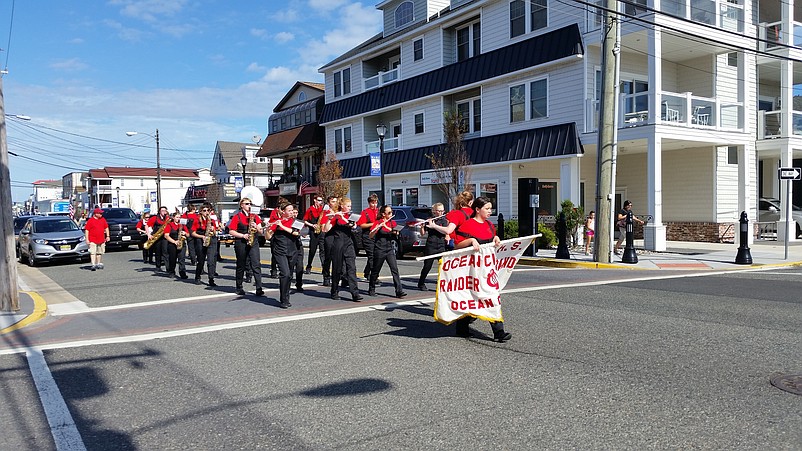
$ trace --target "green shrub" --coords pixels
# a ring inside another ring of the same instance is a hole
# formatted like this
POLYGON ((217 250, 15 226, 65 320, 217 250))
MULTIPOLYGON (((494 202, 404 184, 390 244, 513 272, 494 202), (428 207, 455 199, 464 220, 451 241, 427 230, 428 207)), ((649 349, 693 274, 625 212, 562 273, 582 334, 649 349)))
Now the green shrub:
POLYGON ((517 238, 519 235, 519 231, 518 227, 519 225, 517 220, 509 220, 504 222, 504 233, 505 239, 517 238))
POLYGON ((557 238, 555 232, 550 228, 542 223, 538 223, 538 233, 543 235, 537 239, 537 249, 548 249, 557 244, 557 238))

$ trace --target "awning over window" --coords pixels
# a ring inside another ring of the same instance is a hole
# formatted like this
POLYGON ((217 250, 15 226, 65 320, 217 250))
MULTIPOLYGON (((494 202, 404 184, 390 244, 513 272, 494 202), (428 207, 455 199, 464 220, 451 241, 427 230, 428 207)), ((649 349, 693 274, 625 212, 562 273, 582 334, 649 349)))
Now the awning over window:
MULTIPOLYGON (((584 154, 584 150, 577 134, 575 122, 466 140, 463 142, 472 164, 485 164, 495 162, 508 162, 523 160, 584 154)), ((393 152, 385 152, 384 156, 385 174, 425 171, 433 169, 427 155, 439 151, 440 145, 424 147, 393 152)), ((340 160, 343 179, 367 177, 370 173, 370 165, 369 156, 340 160)))

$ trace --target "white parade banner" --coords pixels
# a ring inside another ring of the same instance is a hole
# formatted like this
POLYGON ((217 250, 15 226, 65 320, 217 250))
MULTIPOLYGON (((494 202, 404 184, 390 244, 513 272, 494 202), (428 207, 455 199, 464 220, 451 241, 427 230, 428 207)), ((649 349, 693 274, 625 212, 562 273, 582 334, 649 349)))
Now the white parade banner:
POLYGON ((503 321, 500 303, 500 293, 506 285, 513 270, 523 253, 540 234, 501 241, 498 246, 491 243, 481 245, 478 252, 471 247, 420 258, 418 260, 440 257, 439 269, 434 316, 438 322, 448 324, 465 316, 469 316, 489 321, 503 321))

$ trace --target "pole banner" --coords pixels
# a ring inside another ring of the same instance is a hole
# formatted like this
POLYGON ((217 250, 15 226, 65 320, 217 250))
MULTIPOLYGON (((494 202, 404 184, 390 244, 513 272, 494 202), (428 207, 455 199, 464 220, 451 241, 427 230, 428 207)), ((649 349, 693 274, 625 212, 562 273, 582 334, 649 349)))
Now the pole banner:
POLYGON ((500 303, 500 292, 506 285, 515 266, 525 250, 530 246, 540 234, 501 241, 497 247, 493 243, 483 244, 477 252, 471 247, 440 254, 440 258, 434 317, 439 322, 448 324, 465 316, 491 321, 503 321, 500 303))

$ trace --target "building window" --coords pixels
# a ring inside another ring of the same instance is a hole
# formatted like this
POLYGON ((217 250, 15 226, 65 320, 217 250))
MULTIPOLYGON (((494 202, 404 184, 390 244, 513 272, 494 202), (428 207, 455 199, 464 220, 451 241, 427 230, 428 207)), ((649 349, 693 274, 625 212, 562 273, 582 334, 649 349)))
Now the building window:
POLYGON ((351 90, 350 72, 350 68, 347 68, 340 71, 334 73, 334 97, 338 97, 342 95, 350 94, 351 90))
POLYGON ((548 80, 546 78, 523 84, 517 85, 510 87, 510 122, 519 122, 548 116, 548 80), (524 106, 528 104, 528 109, 524 106))
POLYGON ((312 121, 312 109, 306 109, 308 110, 304 111, 304 123, 307 124, 311 123, 312 121))
POLYGON ((334 130, 335 140, 335 153, 339 154, 346 152, 351 152, 352 148, 351 126, 339 128, 334 130))
POLYGON ((414 133, 416 134, 420 134, 424 133, 424 113, 416 113, 414 116, 414 133))
POLYGON ((738 65, 738 53, 736 52, 729 52, 727 56, 727 64, 732 67, 737 67, 738 65))
POLYGON ((124 185, 125 179, 120 179, 120 187, 124 187, 124 185))
POLYGON ((535 31, 546 27, 548 22, 548 15, 547 0, 515 0, 510 2, 510 37, 513 38, 523 35, 528 31, 535 31))
POLYGON ((479 22, 460 28, 456 30, 457 61, 462 61, 468 58, 478 55, 480 52, 481 30, 481 26, 479 22))
POLYGON ((407 1, 398 6, 395 11, 395 27, 399 28, 413 21, 414 18, 413 9, 414 11, 413 2, 407 1))
POLYGON ((303 102, 305 101, 307 97, 305 92, 304 91, 300 91, 298 95, 298 102, 303 102))
POLYGON ((477 197, 485 197, 489 199, 492 207, 491 214, 493 216, 498 216, 498 184, 494 182, 486 182, 484 183, 471 183, 465 188, 477 197))
POLYGON ((140 179, 140 187, 144 187, 144 179, 140 179))
POLYGON ((460 126, 462 133, 467 134, 481 132, 481 101, 479 98, 475 98, 457 102, 456 106, 460 119, 460 126))
POLYGON ((413 43, 413 60, 415 61, 422 60, 424 56, 423 51, 423 38, 422 38, 415 40, 413 43))
POLYGON ((738 163, 738 148, 735 146, 729 146, 727 149, 728 154, 727 155, 727 164, 732 165, 737 165, 738 163))

